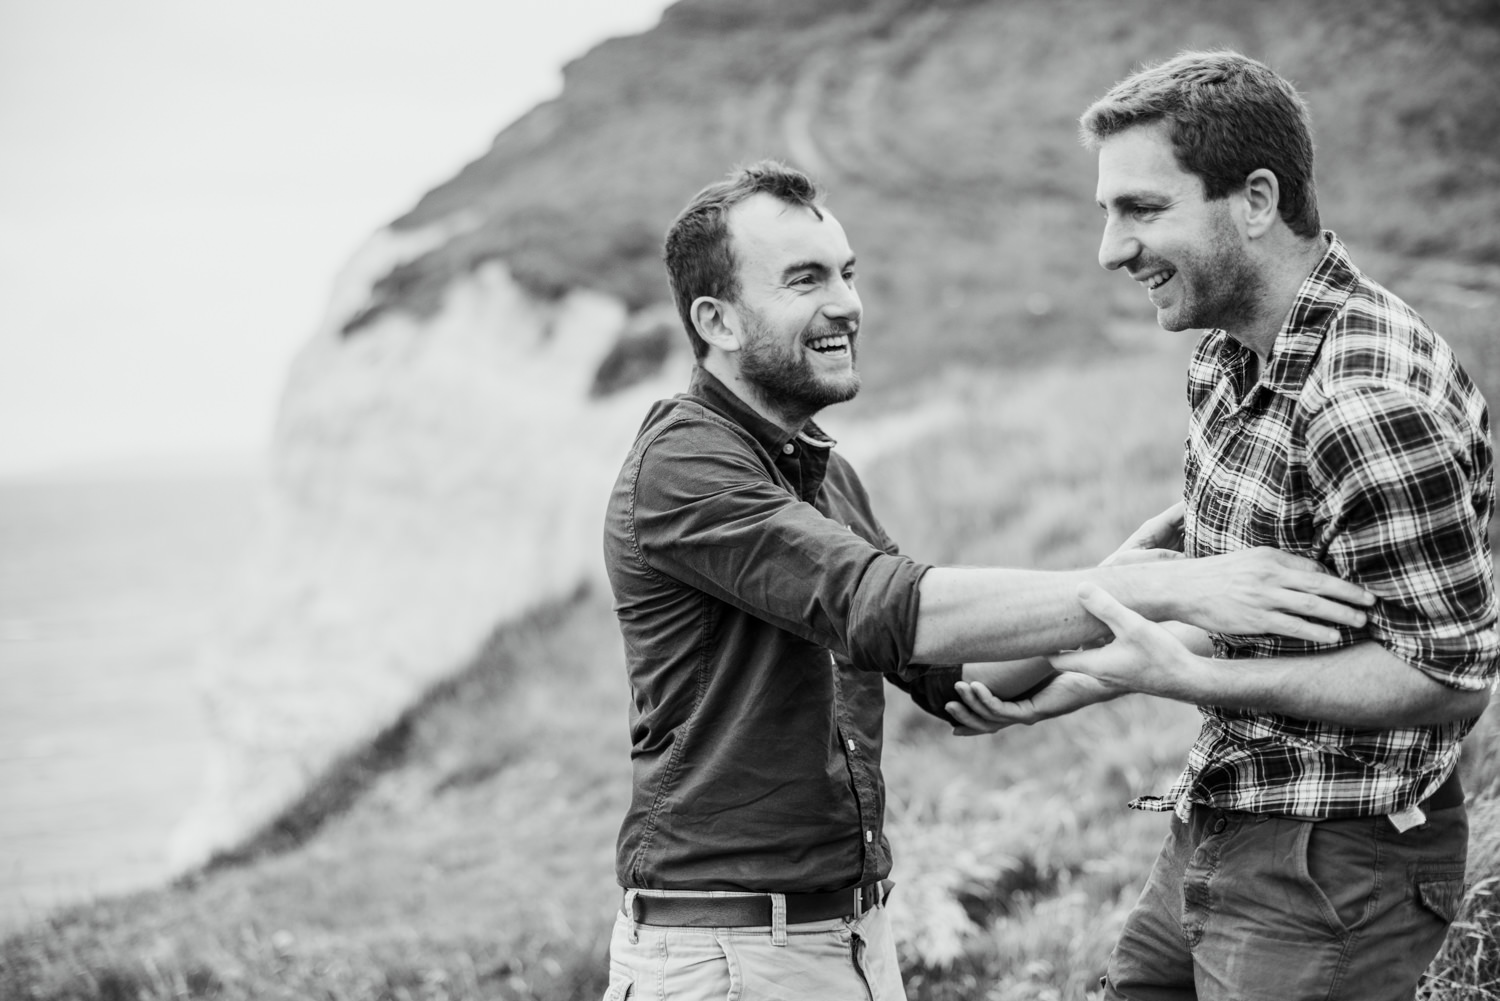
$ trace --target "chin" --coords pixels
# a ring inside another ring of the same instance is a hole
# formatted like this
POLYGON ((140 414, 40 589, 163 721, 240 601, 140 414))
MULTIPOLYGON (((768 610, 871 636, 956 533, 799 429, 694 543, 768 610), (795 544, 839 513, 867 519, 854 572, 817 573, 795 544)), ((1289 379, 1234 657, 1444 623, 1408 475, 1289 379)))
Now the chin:
POLYGON ((825 380, 823 387, 831 403, 845 402, 854 398, 858 393, 861 387, 861 380, 858 372, 850 371, 847 375, 836 379, 825 380))

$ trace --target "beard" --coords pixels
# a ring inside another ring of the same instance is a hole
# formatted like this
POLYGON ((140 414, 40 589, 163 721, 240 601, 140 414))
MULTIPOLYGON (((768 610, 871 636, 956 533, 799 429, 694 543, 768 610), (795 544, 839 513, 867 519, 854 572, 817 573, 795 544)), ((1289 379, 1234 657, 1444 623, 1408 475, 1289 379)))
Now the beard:
MULTIPOLYGON (((771 407, 802 421, 829 405, 848 401, 858 393, 862 382, 856 368, 856 336, 850 328, 850 367, 845 373, 819 374, 803 350, 804 337, 791 344, 777 337, 759 314, 741 307, 746 319, 746 328, 740 353, 739 374, 771 407)), ((844 333, 840 327, 830 326, 813 335, 844 333)))
POLYGON ((1216 214, 1210 247, 1206 253, 1196 253, 1178 262, 1179 277, 1185 279, 1182 299, 1170 313, 1159 317, 1162 327, 1169 330, 1203 329, 1237 329, 1253 318, 1266 283, 1240 242, 1227 210, 1216 214))

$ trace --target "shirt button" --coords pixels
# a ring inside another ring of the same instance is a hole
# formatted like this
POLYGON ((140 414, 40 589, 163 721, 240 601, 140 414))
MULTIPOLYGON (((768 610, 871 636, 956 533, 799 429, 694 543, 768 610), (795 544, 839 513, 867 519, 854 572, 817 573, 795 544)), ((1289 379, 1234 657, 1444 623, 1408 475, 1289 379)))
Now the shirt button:
POLYGON ((866 843, 873 843, 873 832, 870 830, 865 830, 865 839, 866 843))
POLYGON ((852 738, 847 740, 847 746, 850 751, 854 751, 856 748, 856 743, 852 738))
POLYGON ((789 442, 784 444, 782 448, 783 453, 789 455, 793 454, 795 450, 792 443, 789 442))
POLYGON ((1224 817, 1220 817, 1214 822, 1212 829, 1214 833, 1222 833, 1227 826, 1227 821, 1224 817))

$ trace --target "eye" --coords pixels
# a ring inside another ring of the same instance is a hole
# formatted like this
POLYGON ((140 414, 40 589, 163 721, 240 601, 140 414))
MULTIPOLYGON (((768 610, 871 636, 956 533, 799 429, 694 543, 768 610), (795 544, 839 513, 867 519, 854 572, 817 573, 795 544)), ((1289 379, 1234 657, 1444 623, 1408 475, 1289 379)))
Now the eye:
POLYGON ((843 272, 843 278, 845 282, 851 285, 855 283, 857 276, 855 270, 850 269, 843 272))
POLYGON ((1140 205, 1134 207, 1131 211, 1132 216, 1137 219, 1149 220, 1157 215, 1162 211, 1159 206, 1147 205, 1140 205))
POLYGON ((816 284, 816 280, 814 276, 810 274, 802 274, 792 279, 789 284, 794 287, 806 288, 816 284))

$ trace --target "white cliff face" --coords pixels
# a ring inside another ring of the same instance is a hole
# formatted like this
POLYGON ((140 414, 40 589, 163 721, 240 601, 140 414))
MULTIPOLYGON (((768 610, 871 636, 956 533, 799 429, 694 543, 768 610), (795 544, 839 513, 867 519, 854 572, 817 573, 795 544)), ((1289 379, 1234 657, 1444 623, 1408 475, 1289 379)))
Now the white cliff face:
POLYGON ((498 261, 452 282, 439 313, 426 320, 390 311, 349 337, 339 333, 348 317, 368 300, 372 283, 397 263, 452 237, 453 226, 411 234, 380 233, 347 269, 322 328, 295 363, 280 413, 266 528, 223 637, 207 654, 207 674, 214 744, 206 799, 175 838, 174 859, 189 866, 243 838, 288 806, 326 766, 389 724, 434 682, 464 666, 494 627, 603 576, 600 555, 603 510, 611 484, 649 402, 683 388, 690 363, 685 342, 657 376, 601 400, 588 397, 595 371, 631 320, 619 300, 580 289, 555 302, 541 302, 521 288, 498 261))

